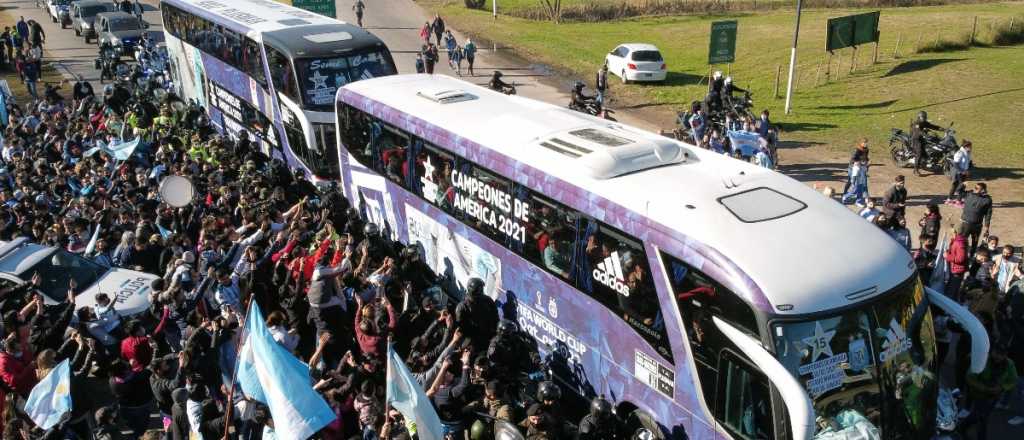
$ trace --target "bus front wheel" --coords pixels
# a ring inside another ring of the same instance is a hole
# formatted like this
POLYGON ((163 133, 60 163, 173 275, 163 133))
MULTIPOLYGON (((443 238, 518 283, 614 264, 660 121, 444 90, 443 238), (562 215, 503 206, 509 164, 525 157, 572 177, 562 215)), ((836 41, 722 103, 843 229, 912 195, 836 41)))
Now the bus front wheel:
POLYGON ((630 440, 664 440, 665 438, 660 427, 653 417, 640 409, 636 409, 627 414, 626 421, 627 432, 630 440))

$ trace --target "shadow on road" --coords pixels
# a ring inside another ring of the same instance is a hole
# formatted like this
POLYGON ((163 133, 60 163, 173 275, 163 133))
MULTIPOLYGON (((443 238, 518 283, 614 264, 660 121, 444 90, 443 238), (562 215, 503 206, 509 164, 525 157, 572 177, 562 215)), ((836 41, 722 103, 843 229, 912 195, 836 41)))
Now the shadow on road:
POLYGON ((895 66, 883 76, 883 78, 930 69, 936 66, 952 62, 963 61, 967 59, 961 58, 937 58, 933 59, 914 60, 901 63, 895 66))
POLYGON ((813 181, 828 181, 839 180, 845 178, 847 173, 847 163, 814 163, 812 164, 783 164, 778 167, 779 170, 788 176, 802 182, 813 181))

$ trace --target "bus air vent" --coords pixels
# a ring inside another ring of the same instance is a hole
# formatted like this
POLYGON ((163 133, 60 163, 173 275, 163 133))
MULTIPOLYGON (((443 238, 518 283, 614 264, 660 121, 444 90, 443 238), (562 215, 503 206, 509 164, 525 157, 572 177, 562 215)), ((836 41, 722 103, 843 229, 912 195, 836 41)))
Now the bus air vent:
POLYGON ((307 25, 311 23, 307 21, 302 19, 293 18, 293 19, 278 20, 278 23, 287 26, 292 26, 307 25))
POLYGON ((605 131, 593 130, 577 130, 569 133, 582 139, 585 135, 588 140, 587 145, 593 145, 593 151, 583 154, 579 159, 590 175, 596 179, 606 179, 663 166, 686 162, 689 156, 683 147, 674 141, 649 138, 644 138, 638 141, 627 139, 605 131))
POLYGON ((806 208, 806 204, 792 197, 766 187, 760 187, 719 198, 718 200, 724 207, 741 221, 745 223, 753 223, 777 219, 791 215, 806 208))
POLYGON ((329 43, 348 40, 352 40, 352 35, 348 32, 330 32, 328 33, 324 33, 308 35, 303 36, 304 39, 314 43, 329 43))
POLYGON ((439 89, 437 90, 424 90, 416 93, 419 96, 440 104, 449 104, 478 99, 477 96, 469 93, 463 90, 455 89, 439 89))

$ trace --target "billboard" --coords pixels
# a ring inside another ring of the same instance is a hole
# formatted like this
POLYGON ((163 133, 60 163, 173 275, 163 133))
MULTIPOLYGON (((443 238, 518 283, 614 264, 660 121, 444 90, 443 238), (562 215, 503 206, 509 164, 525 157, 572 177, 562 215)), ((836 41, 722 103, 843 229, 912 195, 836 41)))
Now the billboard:
POLYGON ((869 13, 859 14, 829 19, 827 23, 826 38, 826 50, 830 52, 836 50, 848 47, 853 47, 864 44, 878 42, 879 34, 878 28, 880 11, 875 11, 869 13))

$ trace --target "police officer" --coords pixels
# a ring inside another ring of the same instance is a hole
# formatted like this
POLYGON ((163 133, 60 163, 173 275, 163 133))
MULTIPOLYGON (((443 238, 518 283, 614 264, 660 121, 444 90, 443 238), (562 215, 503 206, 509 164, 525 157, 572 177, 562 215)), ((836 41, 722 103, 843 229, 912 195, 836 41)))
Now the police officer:
POLYGON ((916 176, 921 176, 920 169, 923 163, 927 161, 927 155, 925 151, 925 144, 924 137, 928 130, 937 130, 942 128, 928 122, 928 116, 926 111, 920 111, 914 121, 912 121, 910 129, 911 133, 911 146, 915 154, 915 165, 914 172, 916 176))
POLYGON ((611 403, 602 397, 597 397, 592 400, 590 408, 589 414, 583 417, 579 424, 579 440, 615 440, 625 438, 623 425, 619 419, 613 414, 611 403))
POLYGON ((474 277, 467 282, 465 298, 457 306, 455 312, 455 323, 457 328, 461 329, 463 334, 473 346, 475 352, 480 352, 486 349, 495 332, 495 327, 493 323, 498 321, 498 312, 494 301, 483 292, 485 283, 481 279, 474 277))
POLYGON ((487 353, 487 358, 498 376, 507 379, 513 378, 526 369, 527 363, 536 351, 536 346, 531 347, 521 335, 515 323, 507 319, 503 319, 498 323, 497 334, 490 342, 487 353))

